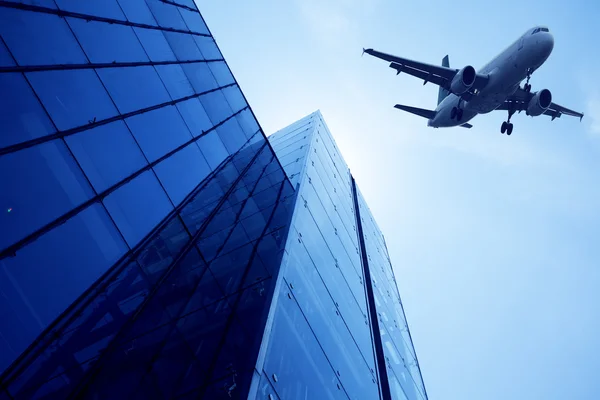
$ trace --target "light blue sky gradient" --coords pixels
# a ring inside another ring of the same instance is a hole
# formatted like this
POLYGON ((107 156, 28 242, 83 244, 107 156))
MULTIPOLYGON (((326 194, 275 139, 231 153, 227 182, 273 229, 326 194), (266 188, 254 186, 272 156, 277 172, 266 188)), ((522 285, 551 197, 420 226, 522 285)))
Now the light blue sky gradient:
POLYGON ((271 133, 320 108, 387 240, 430 400, 600 399, 600 80, 597 69, 600 64, 600 3, 591 0, 555 1, 485 1, 315 0, 200 1, 198 5, 266 133, 271 133), (474 129, 428 129, 425 120, 393 109, 395 103, 434 109, 438 88, 392 71, 385 62, 360 54, 363 46, 436 64, 449 53, 451 66, 482 66, 527 29, 538 24, 548 25, 556 38, 554 52, 532 79, 533 89, 550 88, 557 103, 587 113, 582 123, 566 116, 551 123, 550 118, 515 115, 513 136, 500 135, 499 128, 506 113, 496 112, 473 119, 474 129))

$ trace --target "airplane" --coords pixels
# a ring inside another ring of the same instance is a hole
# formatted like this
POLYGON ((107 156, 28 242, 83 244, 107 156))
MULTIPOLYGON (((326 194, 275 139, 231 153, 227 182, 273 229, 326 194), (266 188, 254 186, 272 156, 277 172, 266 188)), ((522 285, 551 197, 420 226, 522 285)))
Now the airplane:
POLYGON ((428 126, 436 128, 461 126, 467 128, 473 127, 468 122, 479 114, 485 114, 495 110, 503 110, 508 112, 508 119, 501 124, 501 133, 511 135, 513 130, 511 118, 515 113, 525 111, 528 116, 548 115, 554 120, 564 115, 583 118, 584 114, 569 109, 552 102, 552 95, 549 89, 542 89, 532 94, 529 82, 532 75, 548 58, 554 48, 554 38, 546 26, 538 26, 528 30, 499 55, 477 72, 470 64, 460 69, 450 68, 448 56, 444 56, 441 67, 383 53, 372 49, 363 49, 363 53, 391 62, 390 67, 397 71, 397 75, 403 72, 424 80, 424 85, 429 82, 439 85, 438 104, 436 110, 428 110, 397 104, 396 108, 428 119, 428 126), (525 84, 521 87, 523 79, 525 84))

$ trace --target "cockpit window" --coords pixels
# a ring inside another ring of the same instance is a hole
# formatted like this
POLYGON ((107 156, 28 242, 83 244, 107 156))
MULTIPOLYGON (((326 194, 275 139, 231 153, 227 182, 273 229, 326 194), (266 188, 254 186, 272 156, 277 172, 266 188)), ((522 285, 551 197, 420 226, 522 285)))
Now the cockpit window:
POLYGON ((534 29, 532 33, 531 33, 532 35, 537 33, 540 32, 549 32, 549 29, 547 28, 541 27, 543 28, 538 28, 534 29))

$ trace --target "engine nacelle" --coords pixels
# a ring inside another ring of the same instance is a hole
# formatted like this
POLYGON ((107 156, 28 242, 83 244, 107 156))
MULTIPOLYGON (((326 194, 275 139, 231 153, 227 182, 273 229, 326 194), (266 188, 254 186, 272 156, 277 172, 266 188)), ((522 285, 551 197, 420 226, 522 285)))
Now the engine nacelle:
POLYGON ((456 74, 451 82, 450 87, 452 93, 459 95, 461 95, 468 91, 473 85, 475 81, 476 77, 476 71, 472 66, 468 65, 462 69, 456 74))
POLYGON ((552 101, 552 97, 551 92, 547 89, 542 89, 536 93, 531 99, 527 107, 526 114, 530 116, 538 116, 544 113, 550 106, 552 101))

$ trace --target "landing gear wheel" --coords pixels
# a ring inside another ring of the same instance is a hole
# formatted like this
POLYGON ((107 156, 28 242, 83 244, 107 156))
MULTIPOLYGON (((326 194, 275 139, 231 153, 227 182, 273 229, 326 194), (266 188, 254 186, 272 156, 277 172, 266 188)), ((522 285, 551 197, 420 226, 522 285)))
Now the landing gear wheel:
POLYGON ((451 119, 455 119, 456 115, 457 117, 458 109, 455 107, 453 107, 451 111, 451 114, 450 115, 451 119))
POLYGON ((527 83, 524 86, 525 93, 526 91, 528 94, 531 90, 531 85, 527 83))
POLYGON ((508 123, 507 126, 506 133, 507 135, 511 135, 513 130, 513 125, 512 123, 508 123))
POLYGON ((507 130, 507 126, 508 126, 507 122, 503 122, 501 126, 501 133, 504 134, 507 130))
POLYGON ((462 109, 458 109, 457 112, 457 121, 461 121, 463 116, 463 111, 462 109))

